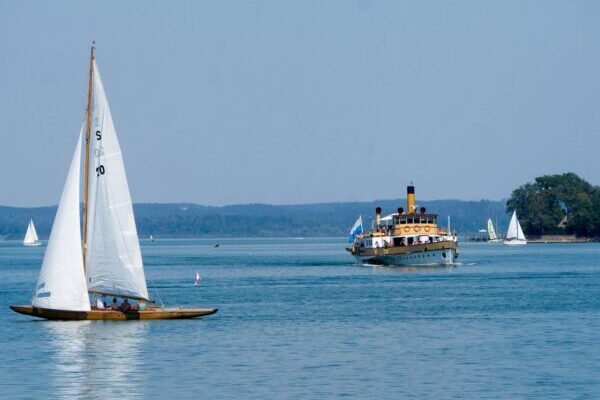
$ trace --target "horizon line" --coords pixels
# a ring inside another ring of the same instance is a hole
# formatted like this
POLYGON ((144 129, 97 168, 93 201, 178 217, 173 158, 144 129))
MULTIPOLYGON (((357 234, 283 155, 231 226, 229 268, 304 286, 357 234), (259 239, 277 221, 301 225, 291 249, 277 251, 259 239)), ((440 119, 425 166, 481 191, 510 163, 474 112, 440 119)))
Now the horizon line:
MULTIPOLYGON (((283 203, 279 204, 273 203, 256 202, 240 203, 235 203, 220 205, 208 205, 194 202, 184 201, 160 202, 132 202, 133 205, 191 205, 209 208, 220 208, 242 206, 260 205, 261 206, 284 207, 304 206, 315 205, 339 204, 360 203, 371 203, 393 201, 406 201, 406 197, 402 198, 394 198, 354 201, 327 201, 317 202, 295 203, 283 203)), ((470 200, 454 198, 444 198, 440 199, 424 199, 419 201, 428 202, 455 201, 466 202, 506 202, 507 198, 497 199, 488 199, 482 198, 478 200, 470 200)), ((54 208, 58 206, 58 204, 49 205, 29 206, 5 205, 0 204, 0 208, 36 209, 37 208, 54 208)))

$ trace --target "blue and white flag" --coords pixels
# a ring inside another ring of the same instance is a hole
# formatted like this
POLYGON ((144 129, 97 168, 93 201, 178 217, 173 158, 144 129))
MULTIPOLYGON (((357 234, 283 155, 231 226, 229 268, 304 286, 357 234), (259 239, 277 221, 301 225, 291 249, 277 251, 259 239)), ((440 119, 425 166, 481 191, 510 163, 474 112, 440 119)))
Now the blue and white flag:
POLYGON ((363 233, 362 218, 362 216, 359 216, 359 217, 356 221, 351 230, 350 233, 348 241, 349 243, 353 243, 357 234, 363 233))

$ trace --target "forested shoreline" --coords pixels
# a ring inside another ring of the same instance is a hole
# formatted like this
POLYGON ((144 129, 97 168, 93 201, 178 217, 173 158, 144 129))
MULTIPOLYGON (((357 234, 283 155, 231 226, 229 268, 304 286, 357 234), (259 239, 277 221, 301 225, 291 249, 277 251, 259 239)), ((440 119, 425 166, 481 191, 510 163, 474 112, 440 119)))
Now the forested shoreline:
MULTIPOLYGON (((358 216, 362 215, 366 229, 374 216, 375 207, 382 206, 384 215, 394 212, 399 207, 405 207, 406 199, 393 199, 368 202, 326 203, 298 205, 277 205, 251 204, 214 207, 185 203, 154 204, 150 203, 133 204, 139 234, 142 238, 151 235, 158 237, 282 237, 345 236, 358 216)), ((498 221, 503 230, 507 223, 504 201, 487 201, 436 200, 434 201, 420 201, 419 205, 426 207, 429 211, 440 213, 440 223, 445 225, 449 214, 452 219, 452 227, 462 234, 473 234, 484 227, 488 217, 498 221)), ((33 218, 41 238, 48 238, 56 207, 23 208, 15 207, 0 207, 0 237, 19 239, 24 236, 29 218, 33 218)))

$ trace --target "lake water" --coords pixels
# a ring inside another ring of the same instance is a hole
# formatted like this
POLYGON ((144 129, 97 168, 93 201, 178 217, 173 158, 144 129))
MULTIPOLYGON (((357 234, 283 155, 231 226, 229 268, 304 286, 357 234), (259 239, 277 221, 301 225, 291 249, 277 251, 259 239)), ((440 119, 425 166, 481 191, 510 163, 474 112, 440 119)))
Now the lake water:
POLYGON ((429 398, 600 398, 600 245, 592 244, 509 246, 462 243, 459 266, 421 269, 358 266, 343 248, 343 239, 267 240, 219 239, 220 248, 212 247, 218 240, 160 240, 142 243, 148 285, 155 298, 156 288, 165 304, 219 307, 219 313, 203 319, 171 321, 83 322, 43 321, 13 313, 7 305, 29 303, 45 248, 26 248, 15 242, 0 242, 0 398, 167 398, 250 399, 283 398, 318 399, 342 397, 368 399, 429 398), (204 279, 199 287, 192 286, 196 269, 204 279))

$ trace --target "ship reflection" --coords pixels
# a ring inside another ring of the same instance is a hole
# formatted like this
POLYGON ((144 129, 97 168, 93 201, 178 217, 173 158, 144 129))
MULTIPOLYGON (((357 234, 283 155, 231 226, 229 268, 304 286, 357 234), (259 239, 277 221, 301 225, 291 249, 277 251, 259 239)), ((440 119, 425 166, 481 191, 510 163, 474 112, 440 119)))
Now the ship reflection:
POLYGON ((143 346, 146 341, 146 322, 74 321, 44 321, 43 324, 53 336, 53 340, 48 341, 55 350, 53 355, 54 367, 51 378, 58 398, 118 398, 143 397, 143 370, 141 356, 143 346))

